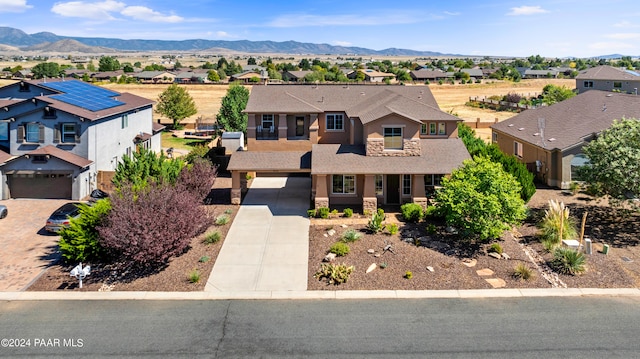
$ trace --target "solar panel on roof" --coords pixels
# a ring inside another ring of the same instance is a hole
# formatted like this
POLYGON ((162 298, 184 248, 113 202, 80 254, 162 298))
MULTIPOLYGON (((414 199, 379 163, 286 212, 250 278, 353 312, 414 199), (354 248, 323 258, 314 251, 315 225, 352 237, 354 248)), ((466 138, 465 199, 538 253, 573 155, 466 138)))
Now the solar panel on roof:
POLYGON ((125 103, 111 98, 119 95, 119 93, 99 87, 91 85, 81 81, 76 80, 62 81, 46 83, 40 85, 64 93, 51 96, 49 97, 68 104, 86 109, 94 112, 114 107, 125 104, 125 103))

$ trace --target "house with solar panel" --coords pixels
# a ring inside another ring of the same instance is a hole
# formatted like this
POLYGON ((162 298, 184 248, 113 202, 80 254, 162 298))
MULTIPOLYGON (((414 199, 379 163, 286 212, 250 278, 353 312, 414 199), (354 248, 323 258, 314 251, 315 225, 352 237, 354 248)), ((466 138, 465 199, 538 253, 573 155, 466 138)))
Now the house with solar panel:
POLYGON ((114 171, 122 156, 130 156, 139 147, 160 151, 160 132, 163 126, 153 123, 152 112, 153 101, 132 94, 113 91, 77 80, 24 80, 0 88, 0 198, 53 198, 79 200, 84 198, 97 188, 98 174, 114 171))
POLYGON ((591 68, 580 72, 576 77, 576 88, 579 94, 589 90, 613 91, 637 95, 640 88, 640 72, 605 65, 591 68))
POLYGON ((227 167, 232 176, 231 203, 240 204, 244 180, 248 174, 259 176, 303 176, 311 178, 311 202, 316 208, 345 206, 371 211, 382 205, 396 205, 408 202, 426 204, 429 193, 439 186, 442 178, 448 175, 470 157, 465 145, 458 137, 457 126, 461 119, 440 110, 428 86, 323 85, 265 85, 253 87, 245 110, 248 115, 246 150, 233 152, 227 167))

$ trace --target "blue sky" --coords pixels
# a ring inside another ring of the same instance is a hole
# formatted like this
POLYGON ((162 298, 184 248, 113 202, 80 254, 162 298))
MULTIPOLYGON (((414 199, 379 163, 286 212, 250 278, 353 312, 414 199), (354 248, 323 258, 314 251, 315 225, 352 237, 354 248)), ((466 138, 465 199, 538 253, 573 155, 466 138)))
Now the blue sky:
POLYGON ((640 0, 539 0, 531 2, 494 0, 488 1, 455 0, 441 1, 409 1, 400 3, 374 0, 357 2, 324 0, 307 1, 201 0, 110 0, 92 1, 0 0, 0 25, 18 28, 30 34, 45 31, 67 36, 178 40, 190 39, 294 41, 363 47, 379 50, 392 47, 468 55, 526 56, 537 54, 550 57, 587 57, 617 53, 640 57, 640 0))

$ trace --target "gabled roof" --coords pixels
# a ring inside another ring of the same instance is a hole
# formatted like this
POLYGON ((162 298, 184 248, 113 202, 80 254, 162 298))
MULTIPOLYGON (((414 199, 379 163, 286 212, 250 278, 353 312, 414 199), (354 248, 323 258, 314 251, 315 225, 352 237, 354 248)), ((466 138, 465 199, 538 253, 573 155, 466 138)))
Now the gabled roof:
POLYGON ((465 69, 467 68, 459 70, 462 72, 467 73, 472 77, 481 77, 483 76, 483 72, 482 69, 477 68, 471 69, 465 69))
POLYGON ((459 119, 440 110, 429 88, 425 86, 415 86, 331 85, 270 85, 266 86, 253 86, 245 112, 250 113, 307 113, 344 112, 350 117, 358 117, 364 124, 394 113, 415 121, 428 120, 448 120, 459 121, 459 119))
POLYGON ((8 153, 4 152, 5 151, 0 150, 0 164, 2 164, 8 161, 14 157, 8 153))
POLYGON ((48 145, 27 153, 26 155, 48 155, 54 157, 72 164, 78 167, 83 168, 87 167, 94 162, 85 158, 64 150, 58 148, 52 145, 48 145))
POLYGON ((509 119, 490 126, 495 130, 511 136, 519 140, 548 150, 567 149, 581 143, 586 139, 610 127, 615 119, 628 118, 640 118, 640 96, 594 90, 591 90, 548 107, 527 110, 509 119), (539 120, 543 122, 544 130, 540 131, 539 120))
POLYGON ((605 65, 591 68, 580 72, 576 77, 577 80, 585 80, 589 79, 600 80, 617 80, 640 81, 640 72, 633 71, 614 67, 605 65))
POLYGON ((448 73, 441 71, 437 70, 433 70, 421 69, 422 70, 415 71, 411 71, 410 74, 413 77, 417 79, 431 79, 449 77, 453 77, 453 73, 448 73))
POLYGON ((172 73, 167 71, 141 71, 143 72, 136 73, 135 76, 136 78, 151 79, 161 76, 176 76, 172 73))
POLYGON ((395 77, 395 74, 391 73, 387 73, 378 71, 371 69, 362 69, 357 71, 358 72, 363 72, 366 76, 373 77, 395 77))
POLYGON ((314 72, 310 70, 299 70, 297 71, 286 71, 286 73, 293 77, 300 79, 306 77, 304 76, 308 74, 314 72))
POLYGON ((76 106, 57 100, 47 96, 40 96, 36 97, 37 100, 45 102, 55 109, 76 115, 83 119, 94 121, 107 117, 137 109, 147 106, 152 105, 154 101, 135 95, 128 93, 121 93, 116 99, 124 104, 98 111, 92 111, 76 106))

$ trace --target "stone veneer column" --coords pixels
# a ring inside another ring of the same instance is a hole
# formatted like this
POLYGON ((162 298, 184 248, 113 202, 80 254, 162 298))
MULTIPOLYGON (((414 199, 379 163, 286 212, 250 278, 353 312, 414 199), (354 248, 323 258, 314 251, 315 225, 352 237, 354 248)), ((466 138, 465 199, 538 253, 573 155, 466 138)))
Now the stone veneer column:
POLYGON ((314 204, 315 208, 329 207, 329 201, 327 183, 327 175, 317 175, 316 186, 316 191, 315 195, 314 204))
POLYGON ((374 139, 367 139, 366 148, 366 156, 389 157, 397 157, 420 156, 421 152, 420 139, 403 139, 403 150, 385 150, 384 145, 384 139, 372 138, 374 139))
POLYGON ((238 205, 242 204, 241 203, 241 194, 242 192, 241 187, 240 174, 242 174, 238 171, 232 171, 232 175, 231 198, 231 204, 238 205))
POLYGON ((375 192, 375 175, 371 174, 366 174, 364 183, 363 200, 362 204, 363 206, 363 213, 369 212, 374 214, 377 209, 377 198, 375 192))

